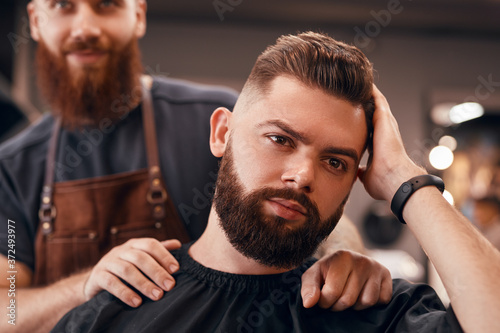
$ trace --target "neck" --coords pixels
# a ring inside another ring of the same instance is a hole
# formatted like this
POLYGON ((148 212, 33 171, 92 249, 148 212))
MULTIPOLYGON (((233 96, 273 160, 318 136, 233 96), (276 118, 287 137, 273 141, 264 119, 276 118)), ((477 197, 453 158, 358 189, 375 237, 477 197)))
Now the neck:
POLYGON ((189 253, 192 258, 199 263, 208 268, 228 273, 250 275, 262 275, 282 273, 289 270, 286 269, 271 267, 263 265, 252 259, 245 257, 233 247, 227 238, 219 223, 219 217, 212 206, 208 222, 207 227, 202 235, 189 249, 189 253))

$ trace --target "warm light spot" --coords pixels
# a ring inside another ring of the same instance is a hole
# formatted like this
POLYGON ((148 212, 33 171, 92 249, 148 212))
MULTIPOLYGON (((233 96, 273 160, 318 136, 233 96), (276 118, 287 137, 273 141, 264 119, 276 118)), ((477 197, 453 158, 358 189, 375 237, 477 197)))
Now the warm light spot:
POLYGON ((447 200, 450 205, 454 205, 454 199, 452 195, 449 191, 445 190, 443 193, 443 197, 447 200))
POLYGON ((432 149, 429 155, 429 160, 431 164, 435 169, 442 170, 447 169, 453 162, 454 157, 453 153, 450 149, 450 148, 443 146, 437 146, 432 149))

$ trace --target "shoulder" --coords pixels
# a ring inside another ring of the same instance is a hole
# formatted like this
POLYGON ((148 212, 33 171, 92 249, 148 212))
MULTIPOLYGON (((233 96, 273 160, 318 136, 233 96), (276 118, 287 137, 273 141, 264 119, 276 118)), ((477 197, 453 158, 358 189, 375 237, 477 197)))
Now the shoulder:
POLYGON ((214 104, 219 106, 232 107, 235 103, 238 96, 237 92, 229 88, 218 86, 200 84, 178 79, 167 78, 163 77, 154 77, 154 80, 152 90, 153 98, 158 99, 162 99, 174 104, 191 104, 195 103, 210 104, 214 104))
POLYGON ((102 331, 106 328, 110 329, 114 328, 110 325, 114 322, 115 317, 124 311, 131 309, 107 291, 102 291, 91 299, 65 314, 63 318, 55 325, 51 332, 57 333, 67 332, 69 328, 78 328, 78 332, 89 332, 102 331))
POLYGON ((417 297, 428 294, 433 296, 437 295, 432 287, 426 284, 420 283, 413 283, 403 279, 393 279, 393 296, 404 295, 410 297, 417 294, 417 297))
POLYGON ((40 146, 46 146, 51 135, 53 124, 53 117, 47 114, 17 135, 0 145, 0 161, 11 159, 34 152, 37 153, 41 152, 40 146))

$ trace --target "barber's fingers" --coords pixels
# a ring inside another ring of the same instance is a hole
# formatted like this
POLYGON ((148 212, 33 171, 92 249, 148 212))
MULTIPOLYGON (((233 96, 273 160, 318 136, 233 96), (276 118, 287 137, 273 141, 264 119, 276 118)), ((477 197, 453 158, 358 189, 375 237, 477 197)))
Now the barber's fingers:
POLYGON ((89 299, 97 294, 100 290, 105 290, 112 294, 118 298, 123 302, 132 307, 138 307, 142 302, 142 298, 130 288, 125 285, 117 276, 107 271, 102 270, 97 272, 92 271, 91 275, 84 288, 85 295, 86 295, 88 300, 89 299))
POLYGON ((348 266, 338 267, 339 266, 330 268, 330 271, 325 280, 325 284, 321 290, 320 297, 318 304, 320 307, 325 309, 329 308, 335 311, 334 306, 341 306, 346 302, 350 303, 349 296, 356 291, 356 285, 359 289, 361 288, 351 276, 351 267, 348 266), (346 290, 350 290, 350 293, 346 294, 346 290))
POLYGON ((342 294, 351 270, 349 258, 343 258, 346 256, 342 251, 338 251, 333 254, 323 258, 318 261, 305 272, 302 277, 302 287, 301 292, 304 307, 313 307, 316 303, 323 308, 329 308, 335 303, 342 294))
POLYGON ((341 250, 321 259, 305 272, 302 278, 302 289, 301 293, 305 307, 311 307, 316 303, 323 308, 329 308, 334 311, 340 311, 352 307, 356 309, 363 309, 378 304, 383 304, 388 303, 392 295, 392 282, 389 271, 379 263, 369 257, 350 251, 341 250))
POLYGON ((163 293, 161 289, 168 291, 172 289, 175 284, 175 280, 171 275, 172 272, 166 270, 150 255, 142 251, 136 249, 132 249, 121 254, 120 257, 123 261, 113 262, 109 269, 118 276, 136 288, 142 293, 152 299, 155 300, 161 297, 163 293), (152 281, 157 285, 155 286, 151 281, 152 281))
POLYGON ((133 239, 128 241, 124 244, 136 249, 140 250, 148 254, 153 258, 166 270, 171 274, 175 272, 179 269, 179 265, 177 261, 169 251, 165 247, 162 243, 155 239, 151 238, 142 238, 140 239, 133 239))
POLYGON ((161 243, 166 249, 170 251, 180 248, 182 244, 181 243, 179 240, 175 239, 168 239, 170 240, 161 241, 161 243))
POLYGON ((121 281, 124 281, 152 300, 159 300, 163 295, 164 291, 170 290, 175 284, 175 279, 170 275, 179 269, 179 265, 168 249, 175 249, 180 246, 180 242, 174 240, 166 241, 162 243, 152 238, 131 239, 123 244, 112 249, 94 266, 84 286, 84 293, 87 299, 91 298, 104 289, 114 295, 127 304, 133 307, 138 306, 143 300, 121 281))
POLYGON ((306 308, 312 307, 319 301, 321 288, 323 284, 323 279, 321 271, 321 267, 317 263, 311 267, 302 275, 301 280, 302 280, 301 287, 301 294, 303 302, 303 306, 306 308))
POLYGON ((368 308, 378 304, 385 304, 389 302, 392 296, 392 280, 389 271, 383 266, 371 258, 361 256, 356 263, 357 270, 352 272, 349 276, 342 294, 338 299, 330 308, 334 311, 341 311, 351 307, 356 310, 360 310, 368 308))

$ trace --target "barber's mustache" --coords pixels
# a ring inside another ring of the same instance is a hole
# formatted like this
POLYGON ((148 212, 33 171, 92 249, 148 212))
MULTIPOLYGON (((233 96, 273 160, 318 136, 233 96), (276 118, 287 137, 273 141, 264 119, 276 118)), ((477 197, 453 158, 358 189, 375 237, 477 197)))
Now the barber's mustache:
POLYGON ((63 46, 62 48, 62 52, 64 53, 68 53, 80 51, 89 50, 101 52, 105 52, 109 50, 109 47, 105 45, 101 41, 97 40, 86 40, 84 41, 78 41, 70 42, 63 46))

